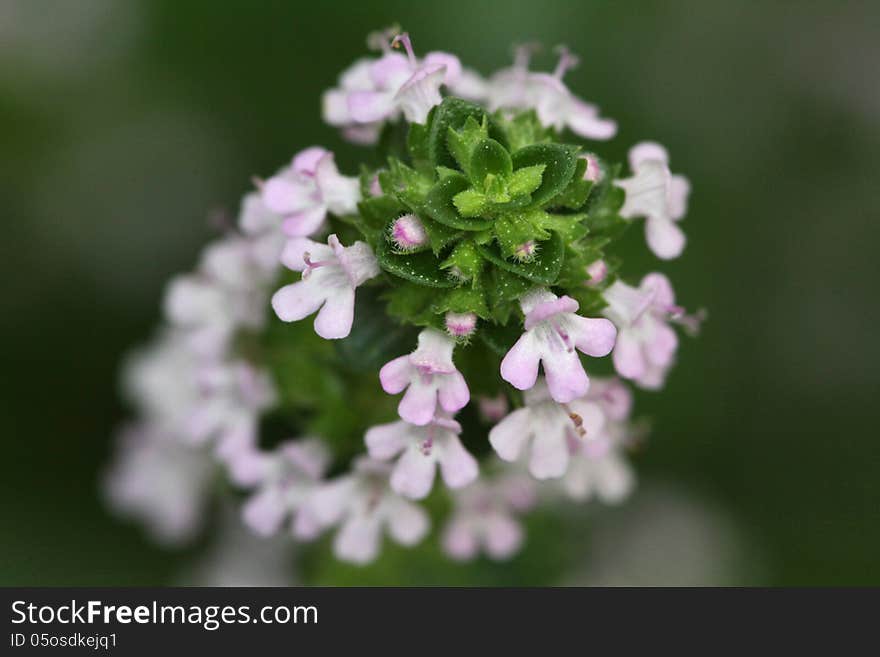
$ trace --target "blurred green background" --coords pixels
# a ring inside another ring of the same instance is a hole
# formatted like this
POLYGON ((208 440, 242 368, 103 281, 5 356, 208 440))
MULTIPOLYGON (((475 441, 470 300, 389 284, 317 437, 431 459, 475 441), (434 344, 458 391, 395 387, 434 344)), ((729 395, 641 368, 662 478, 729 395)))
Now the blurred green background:
MULTIPOLYGON (((602 150, 623 160, 630 143, 650 137, 669 146, 673 170, 688 174, 695 190, 684 226, 690 238, 684 257, 664 267, 676 283, 681 303, 711 311, 702 336, 682 344, 679 364, 663 394, 639 394, 639 411, 654 417, 654 435, 636 462, 644 485, 628 505, 607 512, 592 506, 584 512, 584 531, 554 533, 552 521, 511 566, 476 565, 450 576, 385 563, 367 573, 349 569, 315 581, 411 583, 425 582, 544 581, 540 565, 561 550, 580 564, 579 572, 547 583, 880 584, 880 437, 878 433, 878 209, 880 146, 880 4, 873 2, 781 2, 476 0, 301 3, 290 0, 1 0, 0 13, 0 204, 2 208, 0 338, 0 584, 145 584, 178 581, 198 549, 169 554, 151 546, 137 527, 109 517, 98 497, 97 476, 109 457, 110 435, 124 414, 116 388, 121 354, 149 336, 168 275, 191 268, 201 244, 212 235, 207 216, 217 207, 234 210, 252 175, 270 173, 301 148, 318 142, 337 150, 341 169, 353 170, 362 155, 319 120, 319 95, 364 49, 365 32, 397 21, 411 33, 417 51, 448 49, 485 74, 509 63, 512 42, 566 43, 582 55, 582 65, 566 77, 571 87, 620 123, 620 134, 602 150)), ((628 272, 656 267, 635 230, 628 235, 628 272)), ((550 69, 555 61, 548 47, 535 64, 550 69)))

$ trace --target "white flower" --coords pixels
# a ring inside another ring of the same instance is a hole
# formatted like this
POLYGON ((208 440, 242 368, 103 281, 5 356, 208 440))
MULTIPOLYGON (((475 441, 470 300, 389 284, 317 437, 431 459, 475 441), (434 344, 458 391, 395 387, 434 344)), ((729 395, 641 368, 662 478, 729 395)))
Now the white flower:
POLYGON ((286 234, 293 237, 313 235, 323 227, 328 212, 340 216, 354 213, 361 198, 359 179, 341 175, 336 166, 333 153, 316 146, 305 149, 297 154, 290 165, 259 185, 263 203, 268 210, 283 217, 282 228, 286 234))
POLYGON ((476 460, 462 445, 458 435, 461 431, 461 425, 447 417, 439 417, 426 426, 416 426, 404 421, 399 421, 372 427, 366 432, 365 440, 370 456, 378 460, 387 460, 398 457, 390 476, 390 486, 398 493, 412 499, 423 499, 432 489, 438 464, 447 487, 453 489, 460 488, 472 482, 478 475, 478 465, 476 460))
POLYGON ((147 424, 127 428, 119 435, 114 460, 103 479, 103 492, 109 505, 120 514, 133 517, 142 522, 155 540, 165 544, 182 544, 193 538, 203 525, 209 485, 214 469, 210 457, 203 451, 181 444, 175 437, 147 424))
POLYGON ((295 238, 289 241, 282 253, 282 263, 291 270, 303 272, 301 281, 285 286, 278 290, 272 298, 272 306, 279 318, 287 322, 300 320, 318 311, 314 326, 317 334, 326 339, 339 339, 349 336, 353 322, 355 289, 365 281, 379 274, 378 263, 369 246, 363 242, 356 242, 350 247, 343 247, 334 233, 329 236, 327 245, 323 245, 304 238, 295 238))
POLYGON ((262 536, 269 536, 277 533, 286 518, 291 517, 291 531, 296 538, 307 540, 316 537, 320 531, 320 525, 309 509, 307 501, 320 483, 330 461, 330 455, 325 445, 318 439, 305 439, 283 443, 271 452, 243 451, 234 457, 231 467, 240 482, 250 480, 258 489, 247 501, 242 510, 243 520, 254 532, 262 536))
POLYGON ((387 50, 378 60, 361 59, 340 76, 339 86, 326 92, 323 98, 323 117, 329 124, 343 128, 346 136, 354 142, 369 144, 375 142, 385 122, 395 120, 402 114, 409 123, 424 123, 431 108, 441 102, 440 87, 444 84, 455 85, 461 75, 461 66, 457 57, 448 53, 434 52, 428 54, 420 61, 415 57, 408 34, 403 33, 393 39, 392 46, 403 44, 406 55, 387 50))
POLYGON ((538 376, 538 364, 542 362, 550 393, 557 402, 565 403, 584 395, 590 383, 576 351, 597 357, 607 355, 614 345, 616 332, 613 324, 604 318, 587 318, 577 315, 578 303, 568 296, 558 297, 547 289, 538 288, 521 297, 520 304, 525 316, 524 333, 505 356, 501 364, 501 377, 522 391, 534 386, 538 376))
POLYGON ((576 65, 578 60, 567 49, 562 48, 559 62, 553 74, 533 73, 528 70, 528 62, 533 45, 519 48, 514 65, 495 74, 488 82, 487 102, 490 110, 503 109, 534 109, 541 123, 545 126, 561 130, 566 127, 582 137, 600 140, 611 139, 616 133, 616 122, 600 117, 598 108, 574 95, 562 81, 565 72, 576 65))
POLYGON ((630 178, 614 180, 614 184, 626 191, 626 200, 619 214, 625 218, 645 217, 646 240, 653 253, 663 259, 673 259, 678 257, 685 247, 686 237, 677 223, 686 213, 690 184, 684 176, 671 174, 668 164, 669 159, 666 151, 661 145, 651 142, 643 142, 633 147, 629 153, 629 162, 634 175, 630 178))
POLYGON ((389 465, 361 457, 354 465, 352 473, 326 483, 311 496, 308 503, 310 511, 323 527, 340 525, 333 542, 334 553, 339 559, 362 564, 374 560, 379 552, 383 530, 387 530, 391 538, 402 545, 411 546, 419 542, 427 533, 430 524, 427 513, 419 506, 401 497, 390 488, 388 483, 389 465))
POLYGON ((537 479, 557 478, 564 475, 569 467, 570 456, 582 442, 597 440, 604 434, 605 416, 598 404, 582 398, 563 405, 555 402, 550 396, 547 386, 541 381, 525 394, 526 406, 513 411, 490 431, 489 440, 498 455, 505 461, 517 462, 528 447, 528 464, 530 473, 537 479))

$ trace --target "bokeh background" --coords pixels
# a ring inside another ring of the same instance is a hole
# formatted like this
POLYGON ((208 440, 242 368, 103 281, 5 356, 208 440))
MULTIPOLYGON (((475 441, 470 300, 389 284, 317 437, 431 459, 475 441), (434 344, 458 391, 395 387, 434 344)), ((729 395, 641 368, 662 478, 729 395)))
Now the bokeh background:
MULTIPOLYGON (((153 547, 137 527, 109 516, 99 500, 97 478, 109 456, 110 436, 125 413, 117 393, 117 366, 126 349, 150 336, 166 278, 191 267, 201 244, 213 234, 207 217, 217 208, 234 210, 252 175, 270 173, 303 147, 319 142, 337 150, 341 169, 353 170, 361 155, 319 120, 319 94, 364 50, 365 32, 397 21, 412 34, 416 50, 448 49, 485 74, 509 63, 512 42, 566 43, 582 55, 582 65, 566 77, 570 86, 620 122, 620 133, 604 151, 623 159, 629 144, 647 137, 668 145, 674 170, 688 174, 693 184, 686 255, 667 266, 683 303, 711 311, 702 336, 683 342, 679 364, 663 394, 640 394, 639 410, 653 417, 654 434, 637 461, 642 488, 623 508, 582 510, 581 529, 536 542, 512 565, 433 570, 391 560, 367 571, 318 565, 312 581, 349 583, 880 584, 880 432, 878 428, 880 181, 880 4, 873 2, 782 2, 474 0, 301 3, 293 0, 0 0, 0 442, 0 584, 151 584, 185 581, 228 581, 267 550, 238 535, 237 567, 207 537, 190 549, 170 553, 153 547), (565 575, 540 570, 561 548, 576 567, 565 575)), ((635 229, 629 236, 631 272, 654 266, 635 229)), ((549 47, 535 63, 548 69, 555 63, 549 47)))

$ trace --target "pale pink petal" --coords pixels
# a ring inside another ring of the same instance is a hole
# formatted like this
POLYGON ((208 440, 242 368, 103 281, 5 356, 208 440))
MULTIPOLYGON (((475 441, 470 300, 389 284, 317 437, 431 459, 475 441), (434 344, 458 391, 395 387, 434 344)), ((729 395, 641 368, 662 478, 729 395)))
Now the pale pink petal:
POLYGON ((532 333, 528 332, 521 336, 505 356, 501 364, 500 371, 502 378, 518 389, 525 390, 534 386, 538 375, 538 369, 541 355, 536 339, 532 333))
POLYGON ((529 464, 529 470, 534 477, 541 480, 551 478, 557 478, 565 474, 569 461, 569 449, 564 431, 545 431, 536 432, 534 441, 532 443, 529 464))
POLYGON ((335 536, 333 550, 338 559, 358 564, 365 564, 374 560, 378 554, 381 535, 381 526, 380 519, 374 514, 365 515, 353 514, 345 522, 335 536))
POLYGON ((681 175, 672 175, 670 182, 668 203, 669 207, 670 218, 677 221, 685 215, 687 210, 688 197, 690 192, 690 184, 687 178, 681 175))
POLYGON ((619 503, 628 496, 635 486, 635 478, 631 468, 627 462, 616 454, 611 454, 597 464, 597 477, 596 486, 599 497, 606 503, 619 503))
POLYGON ((631 178, 616 180, 614 184, 624 189, 626 193, 625 201, 619 212, 623 218, 647 217, 660 217, 665 218, 667 214, 668 188, 670 173, 667 167, 663 163, 653 160, 648 160, 640 165, 635 174, 631 178))
POLYGON ((438 389, 438 399, 441 407, 448 413, 455 413, 464 407, 468 402, 470 398, 469 390, 466 382, 462 374, 458 371, 447 375, 438 375, 440 379, 438 389))
POLYGON ((599 117, 596 107, 572 97, 570 110, 567 117, 567 124, 574 133, 586 138, 598 140, 605 140, 613 138, 617 131, 617 123, 613 120, 599 117))
POLYGON ((446 72, 445 67, 441 66, 433 68, 425 67, 419 70, 401 87, 395 98, 407 121, 411 123, 424 124, 431 109, 435 106, 440 104, 442 100, 439 89, 443 82, 446 72))
POLYGON ((521 408, 512 412, 498 424, 490 430, 489 437, 490 443, 501 459, 508 461, 516 461, 519 457, 525 444, 532 433, 531 419, 532 411, 527 408, 521 408))
POLYGON ((666 310, 675 305, 675 294, 670 281, 663 273, 653 272, 644 276, 640 284, 640 291, 651 297, 653 306, 658 307, 665 312, 666 310))
POLYGON ((314 313, 326 299, 327 290, 322 289, 313 285, 309 285, 309 281, 300 281, 280 288, 273 296, 271 303, 278 317, 284 322, 298 321, 314 313))
POLYGON ((339 339, 347 337, 350 333, 353 322, 355 295, 354 289, 349 288, 337 288, 329 291, 326 302, 319 312, 314 323, 314 327, 317 334, 324 339, 339 339))
POLYGON ((559 403, 567 403, 586 394, 589 386, 589 380, 578 355, 574 350, 570 351, 563 349, 547 349, 542 355, 542 361, 549 391, 552 398, 559 403))
POLYGON ((253 531, 262 536, 270 536, 277 532, 286 514, 286 510, 283 496, 277 488, 272 487, 257 493, 248 500, 242 509, 244 523, 253 531))
POLYGON ((394 113, 394 92, 368 91, 355 91, 348 95, 348 107, 350 115, 354 121, 361 123, 371 123, 382 120, 394 113))
POLYGON ((397 394, 403 391, 410 382, 411 372, 411 368, 409 356, 400 356, 385 364, 381 369, 379 375, 381 385, 384 391, 389 394, 397 394))
POLYGON ((365 441, 370 457, 380 460, 387 460, 403 451, 412 439, 411 424, 401 421, 371 427, 365 434, 365 441))
POLYGON ((468 485, 476 479, 479 473, 477 461, 463 446, 458 436, 450 435, 443 445, 438 459, 444 481, 449 488, 456 489, 468 485))
POLYGON ((292 527, 292 534, 298 539, 306 541, 316 538, 321 533, 321 526, 317 519, 308 508, 301 508, 295 514, 292 527))
POLYGON ((342 126, 351 121, 351 117, 348 107, 348 92, 338 89, 330 89, 323 94, 322 99, 322 116, 325 122, 334 126, 342 126))
POLYGON ((644 354, 648 360, 653 366, 663 368, 672 365, 678 345, 678 339, 677 335, 673 329, 663 322, 657 321, 654 325, 652 334, 650 339, 645 342, 644 347, 644 354))
POLYGON ((631 170, 635 171, 646 161, 653 160, 668 166, 669 158, 666 149, 661 145, 655 142, 646 141, 635 145, 630 149, 628 158, 631 170))
POLYGON ((292 163, 292 167, 296 172, 310 175, 314 175, 318 165, 319 161, 330 152, 320 146, 314 146, 303 150, 295 156, 292 163))
POLYGON ((270 211, 280 214, 286 214, 300 210, 311 205, 315 202, 315 187, 309 180, 305 179, 294 173, 286 172, 270 178, 263 183, 261 190, 262 199, 265 205, 270 211))
POLYGON ((445 67, 445 75, 443 83, 449 86, 453 86, 457 84, 462 73, 462 67, 458 57, 449 53, 439 52, 431 52, 426 54, 423 59, 423 63, 426 68, 434 68, 440 66, 445 67))
POLYGON ((469 560, 475 557, 478 551, 479 547, 475 534, 471 530, 466 521, 454 517, 447 525, 444 531, 442 539, 442 544, 445 551, 448 555, 454 559, 461 560, 469 560))
POLYGON ((641 349, 641 345, 637 337, 633 336, 632 332, 627 330, 619 333, 613 353, 613 361, 618 374, 625 378, 632 379, 639 379, 644 373, 647 366, 644 356, 641 349))
POLYGON ((507 514, 493 513, 486 520, 485 537, 486 551, 493 559, 507 559, 517 552, 523 541, 523 533, 519 523, 507 514))
POLYGON ((326 245, 315 242, 305 237, 296 237, 287 241, 281 255, 281 262, 288 268, 294 271, 303 271, 306 267, 304 260, 304 254, 309 253, 312 258, 322 260, 333 254, 330 248, 326 245))
POLYGON ((646 240, 651 250, 657 257, 667 260, 679 257, 684 250, 686 239, 684 232, 676 223, 664 217, 648 217, 645 224, 646 240))
POLYGON ((309 498, 306 506, 322 526, 334 525, 342 516, 354 493, 355 482, 352 476, 345 476, 320 486, 309 498))
POLYGON ((318 204, 295 212, 287 216, 282 223, 282 229, 285 234, 292 237, 305 236, 312 235, 320 229, 326 217, 326 213, 327 207, 323 204, 318 204))
POLYGON ((412 382, 398 405, 398 412, 401 418, 412 424, 423 426, 429 424, 434 417, 437 403, 436 387, 425 383, 420 379, 416 378, 412 382))
POLYGON ((399 498, 393 498, 388 501, 388 528, 390 536, 401 545, 408 546, 416 545, 427 534, 430 524, 428 516, 424 509, 417 505, 399 498))
POLYGON ((578 350, 590 356, 601 357, 610 353, 614 347, 617 331, 613 323, 607 319, 601 318, 588 318, 574 315, 571 319, 577 329, 572 331, 572 337, 578 350))
POLYGON ((413 445, 404 452, 395 465, 390 478, 391 488, 396 492, 412 499, 422 499, 427 496, 433 486, 436 470, 436 462, 433 456, 424 454, 418 446, 413 445))

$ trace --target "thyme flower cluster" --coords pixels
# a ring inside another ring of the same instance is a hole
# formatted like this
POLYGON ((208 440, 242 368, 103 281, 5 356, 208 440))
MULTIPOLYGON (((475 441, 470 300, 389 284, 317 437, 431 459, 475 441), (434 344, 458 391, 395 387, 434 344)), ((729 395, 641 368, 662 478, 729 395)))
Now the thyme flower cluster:
POLYGON ((564 498, 618 503, 636 483, 627 454, 638 436, 631 387, 661 389, 679 349, 676 325, 694 333, 701 319, 678 305, 669 278, 656 271, 633 279, 614 249, 632 223, 643 223, 648 248, 662 261, 680 256, 686 244, 679 222, 686 215, 688 179, 671 172, 669 156, 661 145, 646 141, 631 148, 627 167, 607 161, 591 144, 614 137, 617 125, 568 89, 563 76, 578 60, 564 48, 553 73, 530 70, 531 45, 518 48, 513 65, 485 79, 447 52, 417 55, 407 34, 380 33, 369 38, 379 53, 356 61, 322 97, 323 118, 347 139, 371 149, 379 166, 341 173, 332 152, 321 146, 306 147, 244 197, 236 228, 207 245, 195 270, 171 281, 164 299, 164 323, 151 344, 131 356, 123 380, 136 417, 122 430, 104 486, 111 506, 146 523, 156 537, 167 542, 185 541, 202 528, 212 496, 238 491, 243 522, 259 536, 284 532, 303 542, 329 532, 338 559, 367 564, 379 555, 384 537, 408 547, 424 540, 433 527, 451 558, 509 558, 524 544, 523 513, 564 498), (601 366, 614 374, 590 376, 601 366))

